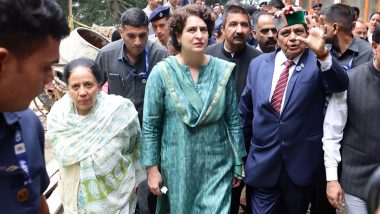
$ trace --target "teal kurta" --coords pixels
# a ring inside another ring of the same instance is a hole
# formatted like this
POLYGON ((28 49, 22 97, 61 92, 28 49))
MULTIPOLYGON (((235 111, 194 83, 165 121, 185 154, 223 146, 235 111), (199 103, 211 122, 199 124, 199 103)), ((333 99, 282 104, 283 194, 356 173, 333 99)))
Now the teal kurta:
POLYGON ((234 164, 241 164, 240 159, 246 155, 240 125, 240 119, 237 108, 237 101, 235 89, 235 83, 231 74, 235 64, 210 56, 208 63, 199 68, 198 84, 193 81, 188 67, 179 64, 175 57, 169 57, 155 66, 152 71, 147 82, 145 94, 142 139, 142 164, 146 166, 156 165, 160 167, 164 185, 168 186, 168 194, 158 197, 157 213, 229 213, 232 181, 234 164))

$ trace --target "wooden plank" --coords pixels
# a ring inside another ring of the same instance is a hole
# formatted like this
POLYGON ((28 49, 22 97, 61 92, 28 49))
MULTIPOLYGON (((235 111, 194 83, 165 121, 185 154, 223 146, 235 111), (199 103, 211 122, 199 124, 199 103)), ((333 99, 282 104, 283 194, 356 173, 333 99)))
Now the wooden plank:
POLYGON ((53 191, 55 191, 58 185, 58 182, 60 178, 59 175, 58 170, 54 175, 50 177, 50 183, 48 187, 45 191, 44 194, 46 198, 49 198, 53 191))

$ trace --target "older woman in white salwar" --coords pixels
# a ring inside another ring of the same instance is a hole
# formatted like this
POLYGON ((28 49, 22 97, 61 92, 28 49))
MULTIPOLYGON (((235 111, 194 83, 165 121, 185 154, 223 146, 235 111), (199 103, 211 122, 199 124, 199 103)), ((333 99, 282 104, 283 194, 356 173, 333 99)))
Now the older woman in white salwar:
POLYGON ((60 167, 60 194, 65 213, 134 213, 136 202, 135 188, 146 176, 139 162, 140 128, 136 111, 131 101, 119 96, 105 94, 99 90, 100 75, 97 65, 91 60, 81 58, 70 63, 66 67, 64 73, 65 80, 68 85, 68 93, 54 105, 48 116, 47 126, 48 130, 47 137, 53 144, 55 157, 60 167))

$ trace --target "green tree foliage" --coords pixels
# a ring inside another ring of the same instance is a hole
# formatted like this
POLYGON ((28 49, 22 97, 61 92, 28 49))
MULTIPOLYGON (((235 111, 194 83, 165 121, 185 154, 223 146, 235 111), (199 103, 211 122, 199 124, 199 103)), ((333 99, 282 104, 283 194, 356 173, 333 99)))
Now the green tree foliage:
POLYGON ((112 17, 115 23, 119 24, 121 15, 126 9, 134 7, 143 8, 145 8, 147 3, 147 1, 141 0, 107 0, 109 4, 109 7, 111 11, 112 17))
MULTIPOLYGON (((80 22, 86 25, 90 26, 94 23, 98 25, 104 26, 108 26, 112 25, 119 24, 122 12, 128 8, 135 7, 144 8, 146 5, 146 1, 142 0, 72 0, 72 6, 73 16, 75 20, 80 22)), ((68 0, 58 0, 59 3, 64 10, 67 17, 68 15, 68 0)))

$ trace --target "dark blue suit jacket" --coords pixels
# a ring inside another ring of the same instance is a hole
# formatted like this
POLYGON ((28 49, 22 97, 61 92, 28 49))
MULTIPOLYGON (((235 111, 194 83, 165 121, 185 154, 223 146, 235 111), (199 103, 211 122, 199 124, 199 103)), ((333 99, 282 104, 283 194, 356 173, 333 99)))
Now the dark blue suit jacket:
POLYGON ((348 78, 346 73, 333 59, 333 64, 330 70, 322 72, 314 53, 306 48, 297 65, 305 65, 301 70, 295 69, 288 83, 283 110, 281 115, 272 107, 269 100, 276 55, 279 50, 273 53, 263 54, 251 61, 246 86, 243 92, 239 108, 242 118, 244 138, 249 147, 249 153, 245 167, 246 178, 244 182, 255 187, 272 187, 276 185, 283 166, 294 184, 302 186, 311 184, 323 165, 322 137, 323 133, 324 107, 326 91, 339 92, 346 90, 348 86, 348 78))

